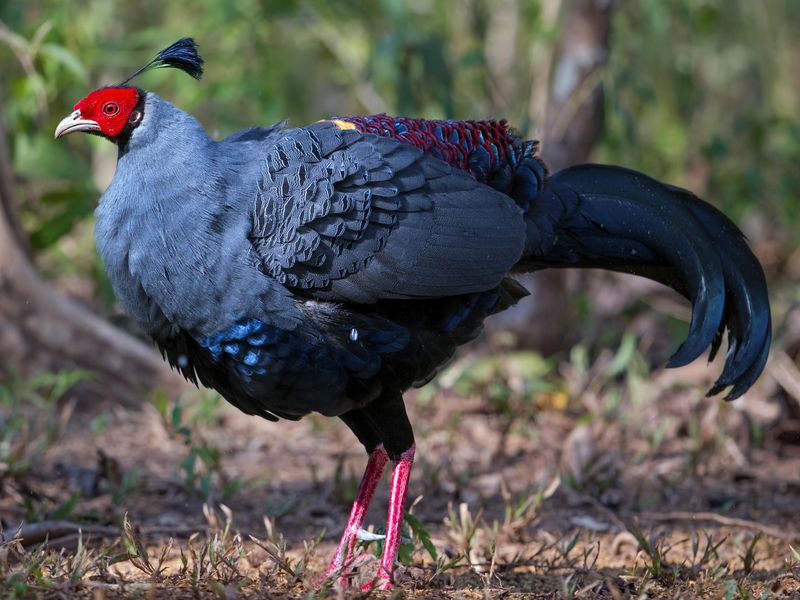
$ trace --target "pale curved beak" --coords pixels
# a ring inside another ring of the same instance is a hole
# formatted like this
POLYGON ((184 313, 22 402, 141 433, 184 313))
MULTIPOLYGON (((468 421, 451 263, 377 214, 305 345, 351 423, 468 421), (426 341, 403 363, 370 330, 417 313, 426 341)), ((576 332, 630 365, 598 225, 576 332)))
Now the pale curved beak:
POLYGON ((98 123, 89 119, 82 119, 81 114, 79 110, 75 110, 72 114, 63 119, 56 128, 54 136, 56 139, 77 131, 99 131, 100 127, 98 123))

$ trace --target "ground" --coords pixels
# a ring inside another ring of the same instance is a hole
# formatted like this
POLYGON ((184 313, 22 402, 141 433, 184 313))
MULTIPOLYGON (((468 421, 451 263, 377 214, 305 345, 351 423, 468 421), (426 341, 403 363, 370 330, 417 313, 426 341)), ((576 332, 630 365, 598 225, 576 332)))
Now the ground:
MULTIPOLYGON (((418 439, 418 456, 411 484, 413 545, 407 546, 394 597, 423 598, 737 598, 800 597, 800 405, 767 375, 745 398, 733 404, 703 397, 703 388, 721 365, 698 362, 683 370, 650 372, 632 336, 625 336, 614 353, 589 354, 579 346, 561 360, 546 361, 534 353, 506 351, 491 342, 463 355, 430 386, 406 399, 418 439)), ((280 598, 359 597, 318 583, 346 518, 366 457, 348 430, 336 421, 314 416, 295 423, 271 423, 239 413, 212 394, 194 391, 175 403, 157 395, 138 409, 122 408, 109 399, 90 402, 67 389, 75 374, 64 374, 41 381, 17 381, 0 390, 0 513, 6 541, 0 544, 0 594, 4 597, 280 598)), ((377 564, 375 542, 358 556, 358 581, 370 579, 377 564)), ((388 484, 384 480, 366 522, 382 527, 388 484)))

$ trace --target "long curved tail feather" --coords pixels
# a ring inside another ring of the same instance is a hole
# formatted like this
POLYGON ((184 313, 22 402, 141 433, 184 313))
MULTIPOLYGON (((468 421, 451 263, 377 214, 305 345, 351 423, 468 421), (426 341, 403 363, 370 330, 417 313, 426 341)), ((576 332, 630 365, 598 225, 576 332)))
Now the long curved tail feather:
POLYGON ((528 246, 519 267, 524 270, 558 267, 601 268, 640 275, 667 285, 685 296, 692 303, 692 317, 687 339, 671 357, 668 367, 682 366, 694 360, 709 348, 712 359, 720 347, 724 331, 728 330, 728 348, 723 372, 709 392, 712 396, 732 385, 726 400, 738 398, 753 384, 763 370, 771 342, 771 316, 764 273, 741 232, 724 214, 686 190, 662 183, 638 172, 620 167, 588 164, 564 169, 549 178, 528 211, 528 246))

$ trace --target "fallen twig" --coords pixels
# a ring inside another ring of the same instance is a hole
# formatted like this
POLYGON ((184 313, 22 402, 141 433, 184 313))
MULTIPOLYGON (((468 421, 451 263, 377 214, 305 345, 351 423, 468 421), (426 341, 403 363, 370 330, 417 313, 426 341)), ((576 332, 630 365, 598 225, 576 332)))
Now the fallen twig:
POLYGON ((42 521, 34 523, 23 523, 13 527, 5 527, 0 535, 0 542, 5 542, 16 538, 25 546, 30 546, 48 540, 54 545, 60 538, 70 538, 81 531, 84 535, 94 535, 108 537, 117 537, 121 531, 116 527, 83 524, 66 521, 42 521))
POLYGON ((778 383, 794 400, 800 406, 800 371, 791 358, 785 351, 775 352, 772 358, 768 370, 778 383))
MULTIPOLYGON (((121 536, 121 529, 117 527, 96 525, 66 521, 43 521, 32 523, 22 523, 14 526, 6 525, 0 531, 0 543, 9 541, 16 538, 26 547, 47 541, 51 547, 70 547, 59 543, 63 540, 70 541, 80 532, 85 536, 94 536, 115 538, 121 536)), ((157 535, 186 536, 206 530, 206 527, 175 526, 156 526, 152 527, 141 527, 142 535, 157 535)))
POLYGON ((759 531, 774 538, 793 541, 800 539, 800 532, 771 526, 747 519, 726 516, 711 512, 667 511, 669 512, 643 512, 634 514, 641 519, 657 521, 710 521, 722 525, 759 531))

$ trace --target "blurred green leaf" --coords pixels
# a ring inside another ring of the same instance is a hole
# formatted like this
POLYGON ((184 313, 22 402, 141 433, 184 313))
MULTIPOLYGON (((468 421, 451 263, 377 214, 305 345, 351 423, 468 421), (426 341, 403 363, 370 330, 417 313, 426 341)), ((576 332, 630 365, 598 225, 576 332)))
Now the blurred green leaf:
POLYGON ((427 530, 424 526, 413 514, 406 512, 403 518, 410 528, 414 536, 418 539, 434 562, 438 560, 438 554, 427 530))
POLYGON ((74 225, 93 211, 96 201, 94 190, 75 188, 70 190, 49 192, 43 195, 40 200, 42 204, 52 208, 51 214, 43 218, 37 226, 30 232, 30 243, 35 250, 42 250, 55 243, 71 231, 74 225))
POLYGON ((88 80, 88 73, 86 69, 77 57, 64 47, 56 44, 44 44, 40 49, 41 54, 65 67, 69 72, 77 78, 83 80, 88 80))

